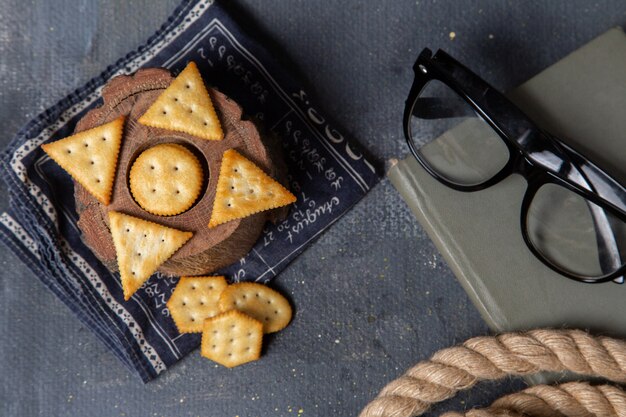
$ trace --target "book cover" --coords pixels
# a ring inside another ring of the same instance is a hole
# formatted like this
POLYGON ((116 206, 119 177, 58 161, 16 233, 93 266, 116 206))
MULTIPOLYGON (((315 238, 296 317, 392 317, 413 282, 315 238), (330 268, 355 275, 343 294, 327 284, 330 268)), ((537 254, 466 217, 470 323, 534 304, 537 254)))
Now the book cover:
MULTIPOLYGON (((512 175, 489 189, 470 193, 458 192, 443 185, 428 174, 413 157, 409 156, 393 165, 388 175, 447 262, 491 329, 498 332, 521 330, 540 327, 563 327, 588 329, 593 332, 626 338, 626 283, 582 284, 562 276, 542 264, 529 250, 523 240, 520 227, 520 210, 526 187, 526 181, 519 175, 512 175)), ((540 126, 558 136, 611 174, 622 183, 626 182, 626 58, 626 36, 620 28, 614 28, 572 53, 511 92, 508 96, 540 126)))

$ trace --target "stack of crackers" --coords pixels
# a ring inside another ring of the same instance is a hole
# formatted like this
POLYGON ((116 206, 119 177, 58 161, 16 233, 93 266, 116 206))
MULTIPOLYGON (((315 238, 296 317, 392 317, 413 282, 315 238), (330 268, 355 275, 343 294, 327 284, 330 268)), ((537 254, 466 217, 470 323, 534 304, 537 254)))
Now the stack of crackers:
POLYGON ((292 310, 288 301, 279 293, 262 284, 252 283, 239 283, 228 285, 223 275, 213 277, 182 277, 167 304, 169 310, 180 333, 202 333, 201 355, 227 367, 232 367, 255 360, 260 357, 263 334, 276 332, 288 326, 292 316, 292 310))
MULTIPOLYGON (((180 332, 204 330, 202 354, 230 367, 258 357, 263 332, 274 332, 286 326, 291 317, 291 307, 281 295, 260 284, 235 284, 228 287, 223 277, 183 277, 168 304, 180 332), (204 290, 194 292, 196 287, 204 290)), ((128 186, 134 200, 145 212, 158 216, 175 216, 185 212, 196 204, 207 184, 207 177, 197 156, 182 143, 159 143, 141 152, 133 161, 128 180, 128 186)), ((123 141, 127 116, 121 116, 112 121, 54 142, 42 145, 44 151, 103 205, 109 206, 115 182, 126 180, 116 178, 118 158, 123 141)), ((114 247, 125 300, 129 300, 152 274, 193 236, 192 232, 176 229, 134 216, 111 210, 108 214, 109 228, 114 247)), ((223 151, 212 211, 207 214, 207 227, 210 228, 263 211, 285 206, 295 202, 295 196, 248 159, 234 149, 223 151)), ((185 133, 204 140, 221 141, 224 137, 219 118, 196 65, 192 61, 171 83, 137 120, 139 124, 185 133)))

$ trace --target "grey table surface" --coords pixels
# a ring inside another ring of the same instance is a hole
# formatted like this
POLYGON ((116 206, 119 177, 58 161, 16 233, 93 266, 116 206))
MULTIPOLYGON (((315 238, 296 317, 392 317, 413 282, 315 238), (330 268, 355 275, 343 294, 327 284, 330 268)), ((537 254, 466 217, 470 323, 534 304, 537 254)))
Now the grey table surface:
MULTIPOLYGON (((389 182, 385 180, 317 241, 275 280, 275 286, 290 295, 297 310, 292 325, 272 339, 261 361, 231 371, 217 366, 193 353, 156 380, 145 385, 127 371, 36 278, 7 248, 0 248, 0 416, 354 416, 390 380, 435 351, 477 335, 488 334, 488 330, 443 260, 389 182)), ((227 2, 238 19, 260 33, 276 54, 285 58, 305 80, 332 118, 367 149, 381 167, 387 159, 407 154, 401 131, 401 112, 412 78, 412 63, 422 47, 443 48, 503 90, 515 86, 609 28, 626 24, 626 4, 621 0, 592 2, 587 0, 565 1, 410 0, 395 1, 325 0, 291 1, 269 0, 238 0, 227 2)), ((86 0, 0 0, 0 145, 5 146, 22 124, 147 39, 177 5, 177 0, 90 1, 86 0)), ((521 382, 508 381, 497 384, 485 384, 432 411, 432 416, 445 409, 486 405, 503 393, 521 388, 521 382)), ((8 205, 4 184, 0 188, 0 211, 8 205)))

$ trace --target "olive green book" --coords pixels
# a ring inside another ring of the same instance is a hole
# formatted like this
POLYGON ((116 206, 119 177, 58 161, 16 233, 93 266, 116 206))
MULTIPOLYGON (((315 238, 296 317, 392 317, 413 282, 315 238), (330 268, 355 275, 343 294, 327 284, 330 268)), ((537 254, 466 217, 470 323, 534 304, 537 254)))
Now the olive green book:
MULTIPOLYGON (((527 183, 520 175, 513 175, 492 187, 481 191, 468 193, 452 190, 432 178, 413 157, 407 157, 391 167, 388 175, 447 262, 491 329, 498 332, 544 327, 584 328, 591 331, 626 338, 626 283, 583 284, 568 279, 549 269, 530 252, 523 240, 520 228, 520 211, 527 183)), ((626 34, 616 27, 572 53, 507 95, 541 127, 557 135, 615 177, 622 184, 626 184, 626 34)))

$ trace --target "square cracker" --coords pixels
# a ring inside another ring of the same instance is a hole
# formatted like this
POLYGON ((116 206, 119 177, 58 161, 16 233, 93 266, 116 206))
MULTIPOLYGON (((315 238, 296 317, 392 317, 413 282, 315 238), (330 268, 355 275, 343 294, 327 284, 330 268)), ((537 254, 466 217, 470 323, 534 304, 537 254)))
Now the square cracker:
POLYGON ((201 345, 201 355, 229 368, 256 360, 260 357, 263 336, 262 323, 236 310, 231 310, 204 321, 201 345))
POLYGON ((228 285, 224 276, 201 276, 197 277, 181 277, 172 295, 168 301, 167 306, 180 333, 200 333, 205 319, 212 317, 220 313, 218 302, 222 292, 228 285))

